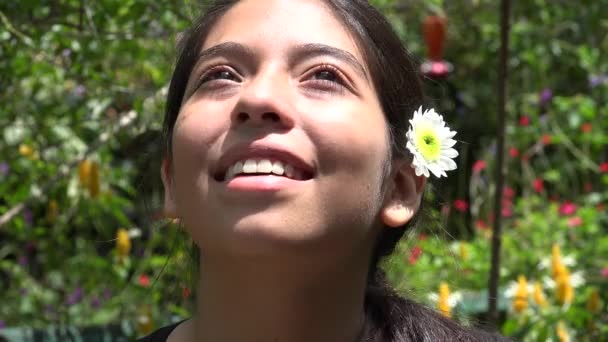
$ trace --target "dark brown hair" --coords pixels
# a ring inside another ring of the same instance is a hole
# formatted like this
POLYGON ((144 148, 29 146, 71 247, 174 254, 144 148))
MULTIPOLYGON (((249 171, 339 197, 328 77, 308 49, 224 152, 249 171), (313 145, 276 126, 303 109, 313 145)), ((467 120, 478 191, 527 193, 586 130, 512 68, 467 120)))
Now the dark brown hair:
MULTIPOLYGON (((365 0, 322 0, 342 23, 355 39, 368 67, 388 125, 391 148, 391 158, 402 157, 410 157, 402 142, 406 140, 406 134, 412 114, 423 102, 423 92, 420 78, 416 64, 384 16, 365 0)), ((385 228, 379 236, 371 259, 365 300, 366 322, 362 341, 439 341, 456 340, 460 341, 499 340, 502 337, 460 326, 454 321, 444 317, 432 310, 398 295, 385 280, 383 271, 378 266, 382 259, 391 254, 407 229, 415 224, 417 216, 401 229, 385 228)), ((170 158, 172 131, 181 106, 187 84, 198 54, 210 30, 215 24, 238 0, 221 0, 213 3, 185 34, 180 42, 179 55, 168 92, 164 125, 165 152, 170 158)))

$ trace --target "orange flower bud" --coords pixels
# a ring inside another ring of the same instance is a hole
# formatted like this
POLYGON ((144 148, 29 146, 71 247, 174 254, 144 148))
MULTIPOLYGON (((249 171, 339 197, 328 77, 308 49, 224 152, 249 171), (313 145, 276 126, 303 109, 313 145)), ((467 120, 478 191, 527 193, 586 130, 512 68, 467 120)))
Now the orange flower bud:
POLYGON ((515 312, 520 313, 525 310, 528 306, 528 284, 525 276, 521 275, 518 278, 518 284, 513 298, 512 305, 515 312))
POLYGON ((441 282, 439 288, 438 308, 441 314, 445 316, 446 317, 451 317, 451 308, 449 304, 450 290, 448 284, 445 282, 441 282))
POLYGON ((121 228, 117 231, 116 238, 116 246, 118 257, 121 259, 128 256, 130 252, 131 248, 131 242, 129 234, 127 230, 122 228, 121 228))
POLYGON ((92 198, 94 198, 98 196, 100 191, 100 179, 99 170, 97 164, 98 163, 93 162, 90 166, 90 170, 88 182, 88 187, 89 193, 92 198))
POLYGON ((533 297, 534 301, 538 306, 543 307, 543 308, 547 306, 547 301, 545 296, 542 290, 542 288, 539 282, 535 282, 534 286, 534 290, 533 297))
POLYGON ((90 171, 91 169, 91 161, 86 159, 79 164, 79 180, 82 187, 86 188, 88 187, 90 171))

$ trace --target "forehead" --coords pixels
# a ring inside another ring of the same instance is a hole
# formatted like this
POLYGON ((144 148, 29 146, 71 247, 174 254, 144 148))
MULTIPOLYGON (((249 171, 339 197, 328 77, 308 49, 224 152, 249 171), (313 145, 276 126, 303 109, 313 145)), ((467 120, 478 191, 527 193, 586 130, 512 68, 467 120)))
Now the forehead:
POLYGON ((267 52, 279 52, 290 46, 306 44, 324 44, 350 52, 364 65, 364 61, 355 41, 349 31, 333 13, 329 7, 320 0, 241 0, 224 15, 216 24, 209 33, 203 47, 205 49, 228 41, 240 43, 267 52))

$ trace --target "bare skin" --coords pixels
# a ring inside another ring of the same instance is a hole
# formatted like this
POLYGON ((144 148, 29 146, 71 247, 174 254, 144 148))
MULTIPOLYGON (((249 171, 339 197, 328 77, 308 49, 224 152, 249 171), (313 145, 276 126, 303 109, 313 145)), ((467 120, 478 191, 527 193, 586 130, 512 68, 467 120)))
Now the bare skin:
POLYGON ((243 0, 227 12, 212 29, 203 46, 201 59, 194 68, 174 130, 172 158, 164 161, 161 173, 165 189, 165 209, 179 218, 201 251, 197 314, 190 320, 178 326, 170 336, 169 341, 269 341, 286 342, 312 341, 353 342, 360 336, 364 317, 363 303, 367 271, 375 238, 384 225, 398 227, 409 221, 419 206, 425 179, 415 176, 410 165, 402 160, 389 161, 388 133, 384 116, 363 57, 349 33, 323 4, 316 0, 243 0), (309 179, 288 182, 281 178, 273 191, 261 191, 272 177, 250 178, 249 188, 231 188, 226 181, 216 180, 217 170, 235 146, 278 147, 293 154, 314 171, 309 179), (388 175, 383 170, 388 161, 392 164, 388 175))

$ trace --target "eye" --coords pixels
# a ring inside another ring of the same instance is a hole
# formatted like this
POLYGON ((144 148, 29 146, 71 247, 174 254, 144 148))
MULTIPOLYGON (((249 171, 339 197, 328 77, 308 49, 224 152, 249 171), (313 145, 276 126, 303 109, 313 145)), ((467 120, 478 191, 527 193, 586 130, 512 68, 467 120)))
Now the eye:
POLYGON ((315 72, 311 78, 317 80, 321 80, 333 82, 340 83, 340 79, 336 74, 336 73, 331 70, 320 70, 316 72, 315 72))
POLYGON ((308 72, 304 82, 308 87, 316 91, 343 91, 350 88, 346 77, 339 69, 331 65, 320 65, 313 68, 308 72))
POLYGON ((217 82, 221 82, 226 81, 239 83, 241 82, 240 78, 235 71, 230 68, 226 66, 217 66, 211 68, 203 73, 201 77, 199 83, 199 87, 207 83, 217 82))

